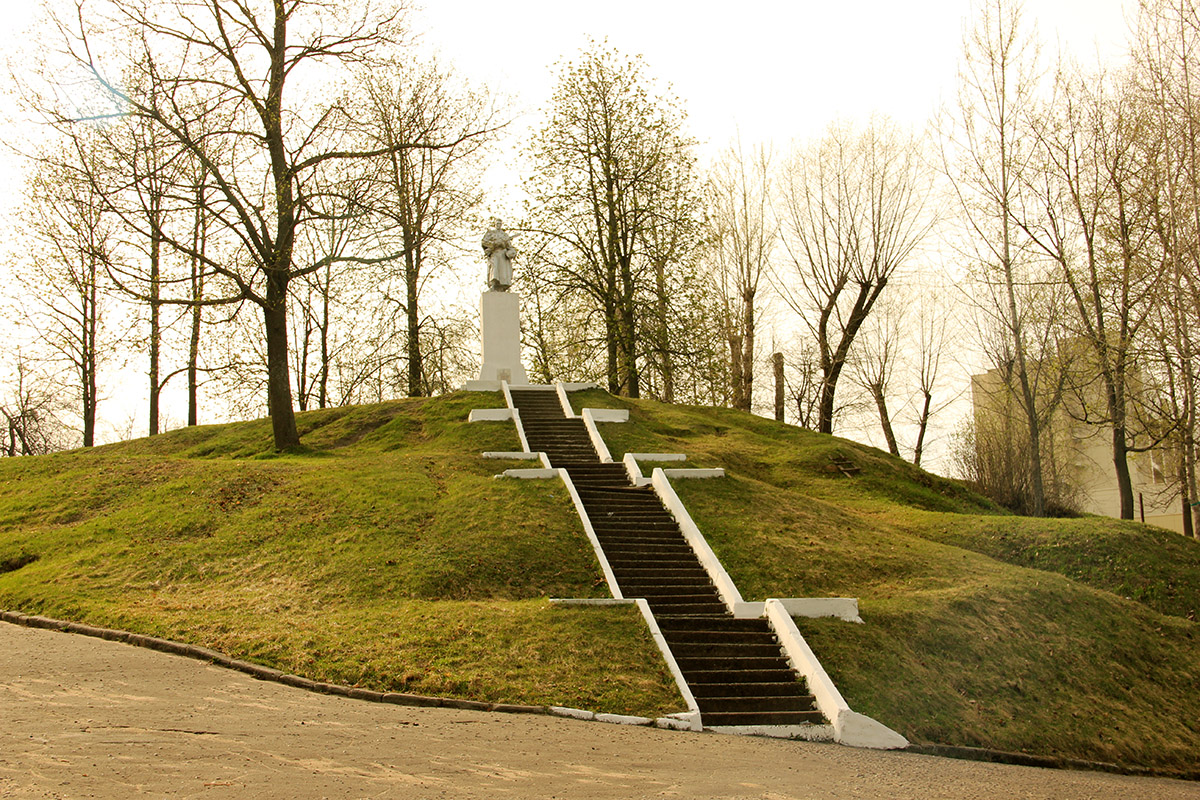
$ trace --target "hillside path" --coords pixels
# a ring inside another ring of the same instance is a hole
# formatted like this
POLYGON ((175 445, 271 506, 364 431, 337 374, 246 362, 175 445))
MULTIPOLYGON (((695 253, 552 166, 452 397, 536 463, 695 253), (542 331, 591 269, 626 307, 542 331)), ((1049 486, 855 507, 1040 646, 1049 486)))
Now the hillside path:
POLYGON ((720 735, 671 732, 541 716, 400 707, 313 694, 191 660, 118 643, 0 622, 0 798, 125 798, 139 796, 225 798, 573 798, 869 798, 919 799, 1072 798, 1200 799, 1200 785, 1176 781, 976 763, 909 754, 853 750, 838 746, 720 735))

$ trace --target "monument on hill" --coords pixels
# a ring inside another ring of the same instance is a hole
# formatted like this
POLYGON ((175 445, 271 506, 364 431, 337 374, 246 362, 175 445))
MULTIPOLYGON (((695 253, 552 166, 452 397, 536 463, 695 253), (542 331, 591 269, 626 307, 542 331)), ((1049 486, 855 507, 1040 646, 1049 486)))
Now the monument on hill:
POLYGON ((500 381, 521 385, 529 383, 521 362, 519 309, 520 296, 508 290, 512 282, 512 262, 518 256, 510 238, 498 219, 492 219, 492 228, 483 236, 482 245, 488 263, 487 288, 481 295, 482 364, 479 382, 497 386, 500 381))

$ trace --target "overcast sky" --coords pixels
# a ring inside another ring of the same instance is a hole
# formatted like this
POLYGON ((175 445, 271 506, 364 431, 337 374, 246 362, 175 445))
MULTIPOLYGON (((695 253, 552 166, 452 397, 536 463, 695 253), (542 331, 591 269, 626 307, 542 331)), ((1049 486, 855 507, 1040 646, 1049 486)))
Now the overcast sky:
MULTIPOLYGON (((472 80, 486 82, 513 98, 514 111, 527 113, 519 122, 546 104, 553 86, 557 62, 574 57, 590 38, 603 39, 622 52, 644 55, 650 75, 673 88, 688 110, 691 133, 712 150, 724 146, 739 132, 745 143, 771 139, 779 143, 819 134, 832 119, 883 112, 904 123, 922 125, 939 103, 953 94, 963 31, 971 6, 970 0, 843 0, 744 0, 704 5, 676 0, 608 0, 601 4, 564 2, 560 0, 430 0, 417 6, 412 18, 426 46, 437 50, 472 80)), ((1060 43, 1085 61, 1119 53, 1127 31, 1121 0, 1028 0, 1025 13, 1036 22, 1051 54, 1060 43)), ((39 0, 0 0, 3 21, 0 44, 9 57, 39 12, 39 0)))
MULTIPOLYGON (((591 38, 604 39, 623 52, 643 55, 653 76, 671 85, 687 106, 694 135, 717 145, 727 142, 739 128, 744 140, 786 139, 815 135, 837 116, 864 117, 875 110, 912 124, 922 124, 942 98, 953 94, 963 32, 971 6, 970 0, 845 0, 837 4, 822 0, 743 0, 709 5, 655 0, 607 0, 602 4, 563 3, 550 0, 511 0, 502 3, 473 0, 431 0, 417 16, 428 40, 469 75, 491 81, 535 107, 544 104, 552 89, 556 62, 574 56, 591 38)), ((1050 55, 1060 41, 1083 60, 1119 53, 1127 31, 1121 0, 1029 0, 1026 15, 1036 20, 1050 55)))

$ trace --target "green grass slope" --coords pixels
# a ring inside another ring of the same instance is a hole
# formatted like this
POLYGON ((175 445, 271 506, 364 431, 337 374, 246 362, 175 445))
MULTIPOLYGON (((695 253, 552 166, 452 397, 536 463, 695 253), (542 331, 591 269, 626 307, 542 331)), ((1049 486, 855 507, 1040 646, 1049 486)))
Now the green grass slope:
POLYGON ((955 482, 929 475, 879 451, 737 412, 625 401, 596 393, 574 397, 575 405, 630 407, 630 424, 601 426, 612 452, 685 452, 692 466, 725 466, 725 479, 675 482, 676 489, 747 600, 799 596, 858 596, 864 626, 826 619, 797 622, 852 707, 874 716, 917 742, 960 745, 1187 771, 1200 764, 1200 633, 1194 620, 1200 605, 1200 544, 1160 529, 1109 519, 1039 520, 1008 515, 955 482), (834 458, 847 459, 861 470, 851 478, 832 468, 834 458))
POLYGON ((619 713, 656 714, 683 710, 682 702, 636 610, 550 607, 545 598, 606 596, 603 578, 562 485, 545 481, 497 481, 492 477, 504 464, 480 458, 482 451, 520 449, 512 425, 465 423, 470 408, 497 406, 498 395, 461 393, 450 397, 302 413, 297 417, 305 447, 301 454, 274 455, 268 421, 184 429, 149 439, 44 457, 0 460, 0 607, 184 640, 311 678, 373 688, 514 703, 561 704, 619 713))

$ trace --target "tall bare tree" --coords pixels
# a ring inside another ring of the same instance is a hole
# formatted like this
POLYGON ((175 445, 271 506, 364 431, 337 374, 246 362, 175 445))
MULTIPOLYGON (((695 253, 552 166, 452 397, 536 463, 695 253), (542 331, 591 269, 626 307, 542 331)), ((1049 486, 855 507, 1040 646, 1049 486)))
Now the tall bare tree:
POLYGON ((1040 516, 1046 512, 1042 436, 1061 399, 1061 375, 1052 352, 1055 344, 1048 326, 1055 320, 1032 302, 1034 295, 1050 300, 1055 295, 1044 291, 1044 276, 1019 242, 1016 220, 1020 215, 1020 175, 1027 170, 1032 148, 1020 146, 1023 137, 1029 137, 1029 120, 1036 112, 1038 75, 1036 44, 1022 22, 1022 7, 1013 0, 984 0, 977 9, 978 19, 965 38, 956 120, 943 152, 946 171, 955 190, 970 239, 979 292, 975 305, 984 318, 982 328, 1001 336, 991 339, 990 357, 1022 415, 1027 446, 1020 449, 1029 460, 1030 512, 1040 516), (1035 330, 1033 315, 1040 313, 1043 326, 1035 330))
POLYGON ((1066 325, 1075 332, 1069 345, 1077 350, 1073 396, 1077 398, 1067 409, 1086 422, 1109 430, 1122 519, 1134 519, 1135 509, 1128 455, 1160 444, 1149 429, 1157 424, 1139 415, 1141 371, 1137 360, 1144 328, 1162 295, 1165 263, 1152 251, 1154 227, 1148 195, 1152 197, 1153 163, 1158 158, 1143 111, 1125 80, 1110 81, 1105 75, 1061 74, 1053 107, 1034 125, 1039 161, 1021 174, 1029 211, 1017 219, 1024 235, 1058 266, 1074 312, 1066 325))
POLYGON ((929 187, 917 141, 885 120, 875 119, 861 132, 845 124, 833 125, 822 139, 795 153, 782 176, 780 211, 783 239, 791 269, 780 274, 776 283, 785 302, 801 317, 815 339, 821 372, 818 431, 831 434, 836 410, 836 389, 857 335, 889 282, 906 266, 930 227, 924 207, 929 187))
POLYGON ((479 156, 503 125, 488 93, 468 87, 447 68, 435 62, 413 63, 392 72, 373 71, 365 74, 359 87, 368 142, 390 153, 371 177, 375 184, 370 207, 388 251, 399 253, 402 295, 397 298, 404 316, 408 395, 417 396, 425 392, 428 384, 421 347, 423 325, 437 326, 422 313, 421 292, 438 267, 446 266, 452 241, 473 221, 472 214, 483 200, 479 182, 483 166, 479 156), (442 143, 450 143, 443 147, 411 147, 411 143, 442 143))
POLYGON ((722 303, 721 319, 724 338, 728 341, 733 408, 750 411, 753 400, 756 353, 757 302, 760 285, 769 269, 772 252, 777 241, 777 227, 770 206, 772 191, 772 154, 768 147, 759 146, 746 153, 738 141, 724 152, 710 172, 706 192, 713 280, 722 303))
POLYGON ((69 410, 64 402, 59 387, 53 377, 40 370, 35 360, 19 347, 10 352, 7 380, 0 391, 0 423, 5 427, 0 432, 0 456, 13 457, 27 455, 42 455, 69 447, 71 437, 63 417, 69 410))
POLYGON ((27 320, 51 354, 51 359, 60 362, 73 376, 72 383, 79 399, 77 411, 80 420, 83 446, 90 447, 95 443, 97 409, 100 399, 99 372, 116 344, 105 323, 110 304, 105 287, 106 268, 114 246, 116 223, 89 177, 100 170, 98 149, 86 144, 79 148, 59 143, 48 146, 28 184, 26 214, 34 246, 20 280, 33 303, 25 308, 27 320))
POLYGON ((662 243, 672 239, 670 227, 692 223, 674 211, 688 206, 677 202, 680 185, 693 179, 692 141, 683 133, 683 114, 674 98, 653 95, 640 58, 627 58, 596 44, 562 69, 546 126, 535 135, 532 147, 534 170, 530 230, 549 244, 526 249, 540 258, 560 291, 582 294, 600 318, 604 335, 608 389, 635 397, 641 393, 640 306, 650 265, 646 240, 652 231, 662 243))
POLYGON ((1200 11, 1193 0, 1143 0, 1139 5, 1133 51, 1137 83, 1143 97, 1146 118, 1152 123, 1158 156, 1153 176, 1152 211, 1157 242, 1167 275, 1154 322, 1162 385, 1174 430, 1169 442, 1177 465, 1170 484, 1181 503, 1185 531, 1200 538, 1200 495, 1197 475, 1200 378, 1192 336, 1200 322, 1200 102, 1200 11))

